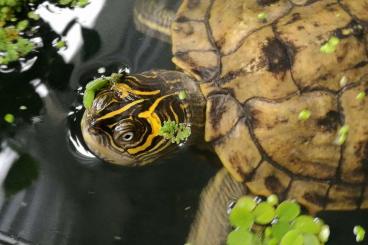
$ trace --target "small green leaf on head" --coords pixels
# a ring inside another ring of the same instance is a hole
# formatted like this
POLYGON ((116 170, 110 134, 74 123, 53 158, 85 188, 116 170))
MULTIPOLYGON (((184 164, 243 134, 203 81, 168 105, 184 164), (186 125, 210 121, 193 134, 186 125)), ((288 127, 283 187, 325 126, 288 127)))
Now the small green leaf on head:
POLYGON ((112 73, 111 76, 107 77, 101 77, 94 80, 88 83, 85 90, 83 99, 83 103, 86 109, 88 109, 92 107, 93 101, 95 97, 96 92, 97 92, 110 84, 110 85, 116 83, 120 80, 123 75, 123 74, 116 73, 112 73))
POLYGON ((179 92, 178 96, 180 100, 183 100, 187 98, 187 94, 186 91, 183 90, 179 92))

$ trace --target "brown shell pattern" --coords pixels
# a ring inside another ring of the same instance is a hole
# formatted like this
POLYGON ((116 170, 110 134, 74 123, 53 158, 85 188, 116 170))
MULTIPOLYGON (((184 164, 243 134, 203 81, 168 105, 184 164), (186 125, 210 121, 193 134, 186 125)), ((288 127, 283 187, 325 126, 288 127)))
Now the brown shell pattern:
POLYGON ((356 98, 359 93, 368 92, 368 0, 197 0, 184 0, 172 28, 174 62, 181 69, 198 80, 202 91, 207 99, 205 140, 211 143, 226 168, 237 180, 245 182, 249 189, 256 194, 265 195, 276 193, 285 198, 294 198, 311 209, 351 209, 368 208, 368 97, 360 100, 356 98), (333 53, 324 53, 319 49, 333 36, 339 37, 340 42, 333 53), (341 146, 335 142, 342 125, 349 125, 349 132, 345 141, 341 146), (298 119, 299 112, 308 109, 312 114, 306 122, 298 119))

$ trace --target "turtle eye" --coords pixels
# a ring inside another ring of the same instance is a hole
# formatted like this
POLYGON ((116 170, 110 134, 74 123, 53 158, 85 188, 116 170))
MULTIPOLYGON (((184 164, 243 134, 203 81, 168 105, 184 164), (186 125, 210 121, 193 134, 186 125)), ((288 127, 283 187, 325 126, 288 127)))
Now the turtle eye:
POLYGON ((134 132, 130 132, 132 131, 124 133, 121 137, 122 140, 126 142, 131 141, 134 137, 134 132))

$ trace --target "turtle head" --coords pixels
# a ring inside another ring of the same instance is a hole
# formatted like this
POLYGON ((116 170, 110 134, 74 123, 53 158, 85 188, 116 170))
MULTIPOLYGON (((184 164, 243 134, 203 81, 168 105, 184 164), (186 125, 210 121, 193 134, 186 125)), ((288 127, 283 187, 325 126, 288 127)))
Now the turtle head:
POLYGON ((197 100, 197 94, 183 80, 191 80, 181 73, 166 71, 150 72, 134 75, 117 75, 106 78, 100 78, 100 82, 92 82, 87 85, 85 93, 85 101, 91 100, 90 104, 85 103, 86 110, 81 123, 82 134, 87 145, 91 151, 104 160, 111 163, 128 166, 141 166, 152 162, 182 147, 191 137, 193 122, 193 114, 198 106, 192 106, 193 99, 197 100), (90 94, 93 98, 86 98, 90 94))

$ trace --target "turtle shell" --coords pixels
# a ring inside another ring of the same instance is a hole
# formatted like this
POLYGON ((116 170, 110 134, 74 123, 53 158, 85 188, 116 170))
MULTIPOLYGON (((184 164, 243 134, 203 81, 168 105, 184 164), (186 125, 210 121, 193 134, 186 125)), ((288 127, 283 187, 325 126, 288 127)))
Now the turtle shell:
POLYGON ((278 194, 285 198, 293 198, 312 209, 349 209, 368 208, 368 98, 363 98, 368 91, 368 0, 322 0, 318 1, 294 0, 185 0, 179 9, 172 27, 173 51, 173 62, 186 73, 196 78, 207 101, 205 132, 205 140, 212 144, 221 161, 236 180, 243 181, 253 193, 261 195, 278 194), (307 110, 308 117, 301 119, 299 114, 307 110))

